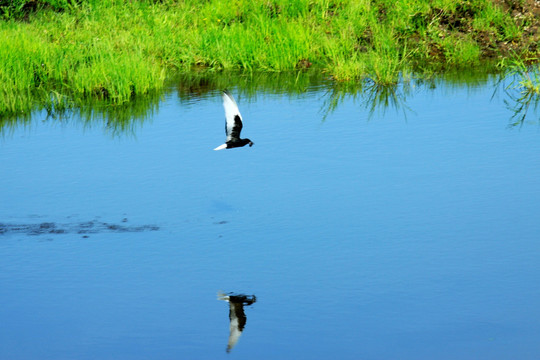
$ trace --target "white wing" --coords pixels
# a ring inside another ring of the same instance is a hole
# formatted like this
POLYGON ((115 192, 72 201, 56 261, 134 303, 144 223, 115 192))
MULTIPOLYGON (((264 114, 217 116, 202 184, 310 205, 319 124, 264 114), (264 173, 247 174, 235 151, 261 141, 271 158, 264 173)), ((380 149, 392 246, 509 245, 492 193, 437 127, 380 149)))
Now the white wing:
POLYGON ((227 141, 231 140, 232 137, 239 137, 240 132, 242 128, 242 118, 238 107, 234 99, 231 94, 227 91, 223 91, 222 96, 226 119, 226 129, 227 141))
POLYGON ((239 320, 236 315, 234 307, 234 304, 230 304, 231 308, 230 313, 231 313, 230 324, 230 331, 227 348, 227 352, 231 351, 238 341, 242 333, 242 330, 240 325, 239 320))

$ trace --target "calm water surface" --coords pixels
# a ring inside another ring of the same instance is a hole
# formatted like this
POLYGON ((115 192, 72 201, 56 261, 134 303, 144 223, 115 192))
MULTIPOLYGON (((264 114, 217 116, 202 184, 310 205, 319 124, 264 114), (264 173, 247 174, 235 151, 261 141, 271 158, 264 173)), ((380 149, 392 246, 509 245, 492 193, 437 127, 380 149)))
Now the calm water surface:
POLYGON ((0 143, 0 359, 512 359, 537 359, 540 355, 540 130, 537 121, 511 127, 511 114, 501 93, 492 98, 495 80, 489 79, 478 84, 439 82, 435 85, 396 89, 397 109, 371 100, 363 91, 332 98, 331 85, 318 83, 294 94, 276 89, 250 92, 232 81, 228 86, 245 118, 243 135, 254 141, 255 146, 217 152, 211 150, 224 142, 224 114, 218 89, 206 89, 198 95, 183 96, 173 88, 144 116, 120 130, 111 128, 111 119, 97 111, 88 122, 75 113, 56 120, 39 111, 28 121, 4 127, 0 143), (236 347, 226 354, 229 332, 229 303, 218 300, 218 292, 255 295, 257 301, 243 308, 247 322, 236 347))

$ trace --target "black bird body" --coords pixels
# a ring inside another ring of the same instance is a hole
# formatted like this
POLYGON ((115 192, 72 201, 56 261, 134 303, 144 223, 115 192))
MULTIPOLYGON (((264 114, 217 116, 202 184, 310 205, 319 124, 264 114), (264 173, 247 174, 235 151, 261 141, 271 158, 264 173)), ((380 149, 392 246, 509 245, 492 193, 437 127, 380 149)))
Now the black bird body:
POLYGON ((225 123, 226 140, 225 144, 222 144, 213 150, 231 149, 230 148, 242 147, 246 145, 252 146, 253 142, 249 139, 241 139, 240 134, 243 127, 242 117, 235 101, 231 94, 225 90, 222 94, 224 110, 225 110, 226 124, 225 123))
POLYGON ((229 353, 238 341, 245 327, 247 320, 244 310, 244 306, 249 306, 256 302, 256 298, 255 295, 233 294, 228 294, 218 293, 218 299, 229 302, 229 309, 230 331, 228 343, 226 351, 229 353))

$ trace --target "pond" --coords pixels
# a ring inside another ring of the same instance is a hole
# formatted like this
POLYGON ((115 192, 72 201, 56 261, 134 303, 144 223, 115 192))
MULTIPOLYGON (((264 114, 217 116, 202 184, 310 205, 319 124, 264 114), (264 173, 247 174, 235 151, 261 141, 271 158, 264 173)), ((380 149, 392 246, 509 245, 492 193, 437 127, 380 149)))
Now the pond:
POLYGON ((414 81, 387 89, 368 85, 351 89, 311 76, 229 76, 176 80, 168 91, 124 106, 88 108, 70 111, 37 111, 29 118, 4 121, 0 140, 0 318, 0 359, 518 359, 536 359, 540 352, 540 218, 540 134, 537 114, 529 110, 526 120, 517 122, 504 92, 495 92, 497 76, 461 76, 414 81), (254 141, 254 146, 213 152, 225 139, 221 91, 226 86, 235 97, 244 118, 242 135, 254 141))

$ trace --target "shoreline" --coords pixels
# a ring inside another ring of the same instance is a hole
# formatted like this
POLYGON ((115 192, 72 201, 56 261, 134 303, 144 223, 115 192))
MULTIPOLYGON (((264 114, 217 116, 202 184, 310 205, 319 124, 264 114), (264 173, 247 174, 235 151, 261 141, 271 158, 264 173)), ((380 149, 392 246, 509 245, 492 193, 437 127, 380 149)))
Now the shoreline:
POLYGON ((429 76, 435 72, 477 67, 483 69, 487 61, 498 62, 502 71, 511 68, 514 59, 528 65, 538 58, 540 4, 530 0, 509 8, 505 1, 493 0, 452 1, 442 0, 429 5, 424 1, 328 1, 316 0, 239 2, 237 8, 222 0, 206 2, 168 0, 131 2, 116 0, 106 0, 98 2, 44 0, 25 2, 33 5, 7 17, 3 4, 4 16, 0 23, 0 114, 26 111, 23 102, 61 102, 65 98, 106 100, 119 105, 141 95, 160 90, 174 73, 234 71, 295 72, 315 69, 334 81, 352 83, 369 79, 380 85, 391 85, 414 73, 429 76))

